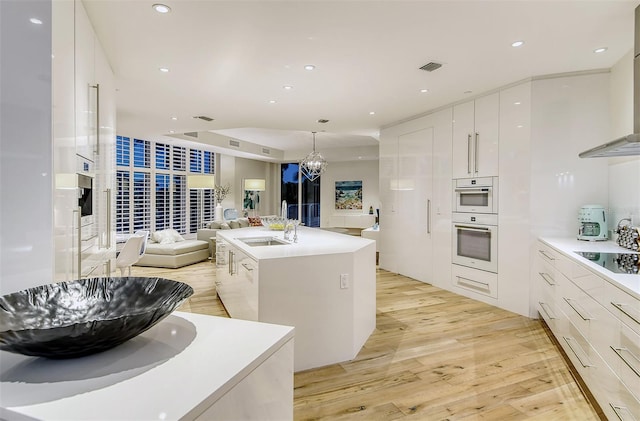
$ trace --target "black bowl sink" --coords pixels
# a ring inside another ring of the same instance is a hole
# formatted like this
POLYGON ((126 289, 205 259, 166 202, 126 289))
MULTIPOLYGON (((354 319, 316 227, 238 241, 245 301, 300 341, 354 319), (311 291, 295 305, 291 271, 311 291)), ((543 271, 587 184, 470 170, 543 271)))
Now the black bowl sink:
POLYGON ((130 277, 103 277, 56 283, 28 289, 0 297, 0 349, 19 354, 59 359, 79 357, 103 351, 116 346, 136 336, 150 328, 170 314, 186 299, 193 294, 193 289, 184 283, 160 278, 130 277))

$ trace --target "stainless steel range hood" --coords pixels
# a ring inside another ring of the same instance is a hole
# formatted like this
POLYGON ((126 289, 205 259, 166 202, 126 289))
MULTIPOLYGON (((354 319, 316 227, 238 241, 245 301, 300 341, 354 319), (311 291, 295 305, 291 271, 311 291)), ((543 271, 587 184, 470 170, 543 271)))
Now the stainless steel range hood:
POLYGON ((635 31, 634 54, 634 78, 633 82, 634 98, 634 133, 628 135, 588 150, 579 154, 579 158, 602 157, 608 157, 640 155, 640 57, 640 5, 635 10, 635 31))

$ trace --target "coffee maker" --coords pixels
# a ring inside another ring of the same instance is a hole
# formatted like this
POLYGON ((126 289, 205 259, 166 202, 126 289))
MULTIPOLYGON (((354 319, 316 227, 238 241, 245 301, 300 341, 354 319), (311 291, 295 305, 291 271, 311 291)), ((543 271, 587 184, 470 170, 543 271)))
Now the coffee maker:
POLYGON ((597 205, 585 205, 580 208, 578 219, 579 227, 577 239, 579 240, 594 241, 603 241, 608 239, 607 234, 607 226, 605 210, 603 206, 597 205))

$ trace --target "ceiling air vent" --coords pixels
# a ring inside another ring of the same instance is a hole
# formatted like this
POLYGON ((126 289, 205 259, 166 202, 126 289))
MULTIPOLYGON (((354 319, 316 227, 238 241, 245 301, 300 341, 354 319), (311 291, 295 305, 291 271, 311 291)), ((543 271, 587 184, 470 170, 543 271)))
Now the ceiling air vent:
POLYGON ((443 65, 440 63, 434 62, 430 62, 419 68, 419 69, 431 72, 440 68, 443 65))
POLYGON ((326 119, 318 119, 317 122, 320 123, 327 123, 330 121, 326 119))
POLYGON ((185 136, 189 136, 191 137, 198 138, 198 133, 196 132, 188 132, 184 133, 185 136))
POLYGON ((262 153, 265 154, 269 155, 270 153, 270 149, 266 148, 262 148, 262 153))
POLYGON ((229 145, 235 147, 240 147, 240 142, 236 140, 230 139, 229 141, 229 145))
POLYGON ((214 120, 215 119, 205 116, 193 116, 194 119, 201 119, 201 120, 209 122, 214 120))

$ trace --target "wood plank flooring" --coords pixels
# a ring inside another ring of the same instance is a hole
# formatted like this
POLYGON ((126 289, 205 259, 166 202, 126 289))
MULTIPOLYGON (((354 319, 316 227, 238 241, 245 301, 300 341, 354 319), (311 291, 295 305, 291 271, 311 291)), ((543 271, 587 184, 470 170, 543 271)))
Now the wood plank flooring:
MULTIPOLYGON (((539 322, 414 280, 378 269, 377 274, 377 327, 355 360, 296 373, 294 377, 294 419, 299 420, 588 420, 598 420, 598 416, 578 387, 560 353, 552 343, 539 322)), ((215 267, 209 261, 179 269, 133 268, 134 276, 157 276, 182 281, 192 286, 196 293, 178 310, 227 317, 224 308, 214 294, 215 267)))

